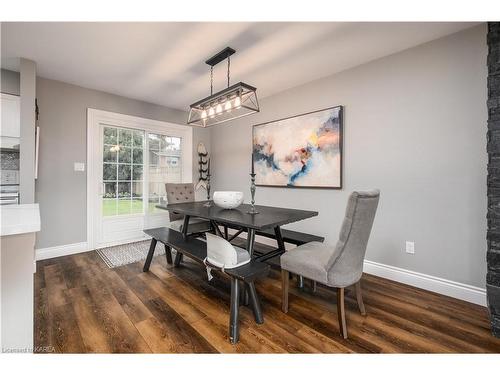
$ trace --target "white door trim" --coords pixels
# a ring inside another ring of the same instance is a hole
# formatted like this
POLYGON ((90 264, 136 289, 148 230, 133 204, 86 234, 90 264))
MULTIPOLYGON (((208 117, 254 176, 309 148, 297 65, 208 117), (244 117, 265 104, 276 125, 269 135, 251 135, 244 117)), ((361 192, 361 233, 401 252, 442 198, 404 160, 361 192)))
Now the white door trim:
MULTIPOLYGON (((87 110, 87 239, 88 249, 94 250, 96 247, 95 213, 99 210, 98 192, 99 194, 99 182, 95 182, 100 173, 96 168, 97 157, 100 155, 99 149, 100 145, 99 138, 100 124, 104 123, 112 126, 130 128, 154 132, 165 133, 167 130, 169 135, 183 138, 182 157, 182 181, 187 183, 192 182, 192 127, 173 123, 149 119, 128 115, 89 108, 87 110)), ((106 246, 114 245, 111 243, 106 246)))

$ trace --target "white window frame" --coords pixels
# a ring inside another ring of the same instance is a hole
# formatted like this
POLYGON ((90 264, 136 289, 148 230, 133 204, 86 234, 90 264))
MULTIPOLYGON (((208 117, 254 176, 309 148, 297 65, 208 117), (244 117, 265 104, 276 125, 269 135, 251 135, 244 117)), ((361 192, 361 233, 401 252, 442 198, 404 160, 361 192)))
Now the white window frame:
MULTIPOLYGON (((147 133, 152 133, 169 135, 181 138, 181 155, 182 161, 181 178, 183 183, 192 183, 192 167, 193 157, 192 153, 193 129, 189 126, 149 119, 95 109, 88 107, 87 112, 87 243, 90 249, 101 247, 96 244, 97 237, 96 228, 96 215, 101 215, 101 200, 99 195, 102 185, 99 177, 102 172, 102 166, 98 168, 98 164, 103 162, 98 158, 102 153, 100 142, 100 125, 104 125, 141 130, 145 131, 145 146, 146 151, 143 155, 143 173, 148 173, 149 158, 147 133)), ((167 215, 167 213, 149 213, 147 209, 147 200, 149 188, 146 184, 147 178, 144 174, 143 205, 144 211, 140 214, 123 215, 128 218, 136 216, 151 217, 157 215, 167 215)), ((146 221, 143 226, 148 227, 146 221)))

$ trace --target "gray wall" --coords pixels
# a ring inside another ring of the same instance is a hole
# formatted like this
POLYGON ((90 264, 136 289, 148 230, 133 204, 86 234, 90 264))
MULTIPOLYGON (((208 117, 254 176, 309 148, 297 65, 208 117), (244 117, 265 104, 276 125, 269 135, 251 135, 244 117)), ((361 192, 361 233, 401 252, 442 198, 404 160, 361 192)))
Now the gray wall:
MULTIPOLYGON (((184 124, 187 116, 185 112, 98 91, 83 88, 58 81, 37 78, 37 95, 40 112, 39 125, 41 129, 40 135, 39 176, 36 182, 36 201, 40 204, 41 216, 41 230, 38 234, 36 249, 82 242, 86 242, 86 173, 73 171, 73 162, 86 162, 86 137, 87 121, 86 112, 88 107, 152 119, 184 124)), ((210 146, 208 130, 194 128, 193 143, 195 147, 200 139, 210 146)))
POLYGON ((12 70, 1 69, 0 74, 0 92, 15 95, 20 95, 20 76, 18 72, 10 71, 12 70))
POLYGON ((331 244, 336 241, 349 192, 359 189, 381 188, 381 199, 367 254, 369 260, 481 287, 485 286, 486 214, 486 75, 486 26, 482 25, 284 92, 261 101, 261 113, 212 128, 213 172, 215 190, 243 190, 249 199, 249 177, 251 146, 251 125, 341 104, 345 106, 344 157, 344 187, 342 191, 274 188, 258 187, 256 197, 258 203, 320 211, 319 217, 294 224, 288 227, 324 235, 331 244), (416 255, 405 254, 405 240, 416 241, 416 255))

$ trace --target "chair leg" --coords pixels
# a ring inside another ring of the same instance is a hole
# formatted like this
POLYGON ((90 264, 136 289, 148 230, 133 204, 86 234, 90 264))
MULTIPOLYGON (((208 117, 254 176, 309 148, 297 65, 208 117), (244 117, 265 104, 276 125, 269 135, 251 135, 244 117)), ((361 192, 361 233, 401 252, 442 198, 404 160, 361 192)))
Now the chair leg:
POLYGON ((337 309, 339 325, 340 332, 343 338, 347 340, 347 331, 345 315, 344 293, 344 288, 337 288, 337 309))
POLYGON ((289 284, 289 272, 286 270, 282 269, 281 271, 282 277, 282 311, 285 313, 289 312, 288 311, 288 304, 289 284))
POLYGON ((364 316, 366 315, 366 312, 362 297, 361 281, 359 281, 355 284, 356 296, 358 305, 361 315, 364 316))
POLYGON ((317 286, 317 282, 314 280, 310 280, 310 284, 312 285, 310 285, 312 293, 315 293, 316 291, 317 286))
POLYGON ((304 287, 304 277, 301 275, 297 275, 297 286, 299 289, 303 289, 304 287))

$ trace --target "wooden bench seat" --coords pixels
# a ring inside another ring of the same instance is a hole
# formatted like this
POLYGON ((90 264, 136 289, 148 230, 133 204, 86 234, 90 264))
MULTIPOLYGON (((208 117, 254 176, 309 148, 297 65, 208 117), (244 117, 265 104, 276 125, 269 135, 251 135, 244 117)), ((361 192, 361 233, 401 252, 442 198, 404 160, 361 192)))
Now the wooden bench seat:
MULTIPOLYGON (((284 242, 287 243, 293 244, 298 246, 307 243, 316 241, 317 242, 324 242, 324 237, 296 231, 281 228, 282 237, 284 242)), ((255 234, 270 238, 276 239, 275 234, 273 229, 267 229, 269 230, 257 231, 255 234)))
MULTIPOLYGON (((284 242, 292 244, 299 246, 311 242, 324 242, 324 237, 302 232, 295 231, 281 228, 281 234, 284 242)), ((275 230, 272 228, 269 229, 256 231, 256 235, 258 235, 269 238, 276 239, 275 230)), ((236 227, 238 226, 222 224, 224 226, 228 228, 235 229, 239 231, 241 228, 236 227)), ((237 234, 243 233, 242 231, 237 234)), ((227 236, 230 238, 232 236, 227 236)))
MULTIPOLYGON (((257 278, 266 276, 271 268, 268 264, 253 260, 251 262, 239 267, 231 269, 225 269, 223 274, 231 279, 230 323, 229 326, 229 336, 232 343, 238 342, 239 336, 239 310, 241 287, 247 290, 244 294, 248 293, 249 301, 253 311, 256 322, 259 324, 263 324, 263 318, 259 300, 256 291, 254 282, 257 278)), ((176 258, 173 264, 178 268, 184 255, 202 264, 207 256, 207 248, 206 242, 200 240, 189 236, 185 237, 181 233, 169 228, 164 227, 145 230, 143 232, 152 237, 150 248, 143 269, 144 273, 148 271, 153 257, 157 242, 164 243, 167 260, 167 263, 172 264, 171 248, 176 249, 176 258)))

